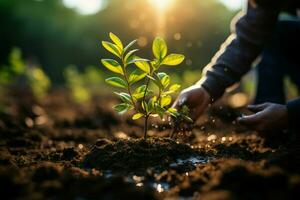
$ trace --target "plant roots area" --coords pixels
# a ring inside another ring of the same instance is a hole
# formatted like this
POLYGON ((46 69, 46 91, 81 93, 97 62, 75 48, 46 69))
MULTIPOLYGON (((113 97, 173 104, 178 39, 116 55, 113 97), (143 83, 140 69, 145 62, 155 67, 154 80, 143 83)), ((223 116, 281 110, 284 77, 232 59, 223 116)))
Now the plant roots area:
POLYGON ((168 119, 152 119, 149 123, 148 140, 143 140, 143 120, 132 121, 130 116, 118 116, 111 107, 118 101, 113 97, 107 96, 94 97, 90 102, 82 104, 72 103, 65 91, 57 90, 48 95, 42 102, 38 102, 28 94, 12 90, 4 102, 0 114, 0 189, 2 197, 6 199, 102 199, 106 200, 117 199, 216 199, 299 199, 300 187, 300 158, 299 147, 290 133, 257 133, 240 126, 234 122, 236 118, 247 111, 243 108, 232 108, 223 100, 212 106, 196 123, 192 131, 184 131, 177 133, 173 139, 169 138, 173 125, 168 119))

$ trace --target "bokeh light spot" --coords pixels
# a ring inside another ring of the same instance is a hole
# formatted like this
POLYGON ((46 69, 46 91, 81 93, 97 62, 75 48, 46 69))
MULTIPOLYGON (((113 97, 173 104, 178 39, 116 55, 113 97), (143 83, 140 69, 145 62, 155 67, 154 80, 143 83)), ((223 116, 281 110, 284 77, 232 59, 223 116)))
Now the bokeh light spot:
POLYGON ((174 36, 175 41, 176 40, 180 40, 181 38, 181 34, 179 33, 175 33, 174 36))
POLYGON ((140 36, 138 39, 138 45, 141 47, 143 47, 147 45, 148 43, 148 39, 144 36, 140 36))

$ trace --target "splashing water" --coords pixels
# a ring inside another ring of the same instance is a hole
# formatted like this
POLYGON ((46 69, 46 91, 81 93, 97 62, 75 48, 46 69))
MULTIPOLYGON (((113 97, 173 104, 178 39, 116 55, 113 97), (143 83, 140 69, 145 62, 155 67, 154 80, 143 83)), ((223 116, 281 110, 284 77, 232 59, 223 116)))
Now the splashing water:
POLYGON ((191 164, 195 166, 200 164, 204 164, 208 162, 213 159, 211 157, 195 156, 196 157, 192 157, 185 159, 177 159, 176 162, 170 164, 170 167, 175 167, 188 164, 191 164))
POLYGON ((170 189, 170 185, 167 183, 153 183, 152 187, 153 185, 153 189, 154 188, 160 193, 170 189))

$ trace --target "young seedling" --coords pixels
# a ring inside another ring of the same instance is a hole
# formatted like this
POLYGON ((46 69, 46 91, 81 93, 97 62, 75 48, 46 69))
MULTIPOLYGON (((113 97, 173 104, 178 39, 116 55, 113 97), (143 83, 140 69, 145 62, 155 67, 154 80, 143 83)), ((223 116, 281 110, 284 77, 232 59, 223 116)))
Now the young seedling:
POLYGON ((150 60, 138 57, 134 54, 140 49, 131 49, 137 40, 132 41, 128 45, 124 46, 121 40, 117 36, 111 33, 109 35, 112 42, 103 41, 102 44, 105 49, 114 55, 118 59, 102 59, 101 62, 106 68, 117 75, 106 79, 105 81, 112 86, 124 89, 124 92, 115 92, 115 94, 119 96, 122 102, 113 108, 120 114, 123 114, 130 110, 134 110, 133 120, 136 120, 142 117, 144 118, 144 139, 148 138, 147 137, 148 123, 149 117, 158 117, 163 118, 164 114, 168 114, 174 117, 178 117, 182 115, 174 108, 169 107, 172 101, 171 94, 176 92, 181 86, 177 84, 170 84, 170 77, 167 73, 159 71, 161 66, 167 66, 172 67, 180 64, 184 60, 184 56, 180 54, 171 54, 167 55, 168 50, 165 41, 157 36, 153 42, 152 48, 154 59, 150 60), (149 85, 152 81, 155 84, 157 89, 156 93, 149 89, 149 85), (130 67, 132 65, 135 67, 130 67))

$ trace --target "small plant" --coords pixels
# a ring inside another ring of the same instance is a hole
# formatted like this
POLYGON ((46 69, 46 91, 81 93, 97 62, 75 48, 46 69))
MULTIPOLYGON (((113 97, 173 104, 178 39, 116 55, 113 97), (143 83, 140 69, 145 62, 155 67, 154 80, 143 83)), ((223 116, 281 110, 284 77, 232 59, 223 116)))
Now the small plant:
MULTIPOLYGON (((113 43, 105 41, 102 42, 103 47, 118 59, 102 59, 101 62, 107 69, 118 75, 113 77, 107 78, 105 81, 109 84, 115 87, 122 88, 126 92, 115 92, 115 94, 119 96, 122 102, 113 108, 120 114, 123 114, 130 110, 134 110, 135 112, 131 119, 136 120, 142 117, 144 118, 144 139, 148 138, 147 137, 148 121, 149 117, 158 117, 163 118, 164 114, 168 114, 174 117, 180 117, 181 115, 176 109, 170 107, 172 100, 171 94, 176 92, 181 86, 177 84, 170 84, 170 77, 167 73, 159 71, 162 66, 170 66, 172 67, 180 64, 184 60, 184 56, 180 54, 171 54, 167 55, 168 50, 165 41, 157 36, 153 42, 152 48, 154 59, 150 60, 138 57, 134 54, 140 49, 131 49, 137 40, 132 41, 126 46, 124 46, 120 39, 111 32, 109 35, 113 43), (149 83, 154 83, 157 89, 157 92, 152 91, 149 87, 149 83), (130 65, 134 65, 133 69, 130 65)), ((190 120, 187 116, 184 117, 190 120)))

